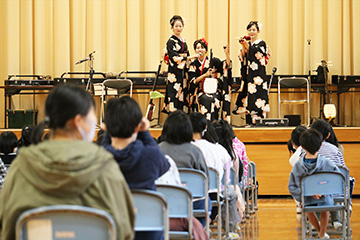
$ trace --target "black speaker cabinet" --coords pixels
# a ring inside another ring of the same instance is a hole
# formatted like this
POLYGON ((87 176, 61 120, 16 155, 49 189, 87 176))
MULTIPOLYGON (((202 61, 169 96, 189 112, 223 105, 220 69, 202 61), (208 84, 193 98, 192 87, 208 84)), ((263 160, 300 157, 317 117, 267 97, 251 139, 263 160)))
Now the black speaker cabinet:
POLYGON ((292 126, 297 126, 301 124, 301 116, 299 115, 284 115, 284 119, 285 118, 289 119, 289 124, 287 125, 292 126))

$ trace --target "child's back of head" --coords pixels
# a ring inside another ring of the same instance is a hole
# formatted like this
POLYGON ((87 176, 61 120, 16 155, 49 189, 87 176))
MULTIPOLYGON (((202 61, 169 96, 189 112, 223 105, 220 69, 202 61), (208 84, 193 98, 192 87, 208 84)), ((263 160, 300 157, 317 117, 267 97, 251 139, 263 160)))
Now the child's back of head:
POLYGON ((321 146, 323 139, 321 133, 315 129, 309 129, 307 130, 301 134, 300 139, 300 144, 302 148, 311 154, 314 155, 317 153, 321 146))
POLYGON ((113 98, 108 101, 105 108, 105 117, 104 121, 107 129, 107 132, 113 137, 123 138, 127 138, 131 137, 134 132, 135 128, 138 126, 142 119, 142 113, 140 108, 137 102, 128 96, 126 96, 119 98, 113 98))

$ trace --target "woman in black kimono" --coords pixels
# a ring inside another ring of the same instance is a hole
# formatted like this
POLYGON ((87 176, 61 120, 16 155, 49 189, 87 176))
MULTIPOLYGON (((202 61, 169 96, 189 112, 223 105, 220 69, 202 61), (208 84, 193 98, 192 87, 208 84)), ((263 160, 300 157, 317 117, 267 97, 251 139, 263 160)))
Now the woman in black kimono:
MULTIPOLYGON (((268 98, 267 91, 266 72, 266 68, 267 60, 270 56, 265 42, 257 37, 260 32, 261 23, 260 25, 257 21, 251 21, 247 27, 248 34, 252 39, 248 42, 243 39, 239 40, 243 48, 240 54, 240 60, 244 55, 247 59, 247 78, 246 76, 247 84, 247 102, 246 98, 242 101, 246 107, 246 120, 247 124, 255 124, 255 119, 266 118, 266 113, 270 111, 268 98)), ((235 112, 238 112, 237 109, 234 109, 235 112)), ((237 104, 241 101, 237 100, 237 104)))
POLYGON ((193 45, 195 52, 200 55, 200 56, 192 61, 189 67, 188 74, 189 92, 189 106, 192 112, 199 112, 198 105, 198 95, 203 91, 202 89, 205 78, 209 76, 209 72, 208 74, 210 60, 206 55, 208 48, 208 44, 204 38, 195 41, 193 45))
POLYGON ((210 60, 210 69, 208 72, 209 77, 217 79, 218 84, 217 88, 217 92, 213 94, 204 93, 200 93, 198 98, 199 102, 199 109, 202 114, 210 121, 219 120, 219 117, 224 120, 230 123, 231 111, 230 113, 231 95, 231 88, 232 74, 231 70, 232 66, 229 54, 229 45, 223 48, 226 55, 226 60, 221 61, 221 60, 215 57, 210 60), (222 114, 219 116, 220 110, 222 114))
POLYGON ((187 45, 184 38, 180 37, 184 26, 184 22, 181 16, 175 15, 170 19, 171 28, 173 32, 166 44, 167 53, 169 58, 169 64, 167 82, 165 98, 164 102, 165 104, 163 112, 167 113, 176 111, 177 110, 182 110, 185 103, 186 96, 187 82, 185 74, 187 69, 186 70, 186 65, 187 61, 193 58, 197 57, 197 55, 189 57, 189 53, 187 45))

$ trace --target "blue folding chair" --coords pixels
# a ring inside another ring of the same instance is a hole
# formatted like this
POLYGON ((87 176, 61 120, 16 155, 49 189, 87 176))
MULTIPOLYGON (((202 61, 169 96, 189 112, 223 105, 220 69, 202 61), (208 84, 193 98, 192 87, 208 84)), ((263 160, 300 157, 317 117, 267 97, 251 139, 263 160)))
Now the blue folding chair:
MULTIPOLYGON (((221 212, 221 206, 224 205, 224 200, 220 200, 220 196, 222 192, 219 174, 217 170, 214 168, 209 167, 208 169, 209 175, 209 189, 216 189, 216 200, 211 200, 212 207, 217 207, 218 211, 217 216, 218 216, 217 225, 217 232, 211 232, 210 236, 213 235, 217 234, 218 238, 218 240, 221 240, 222 217, 221 212)), ((210 227, 215 227, 215 225, 211 225, 210 227)), ((226 175, 225 173, 224 171, 224 175, 226 175)))
POLYGON ((137 232, 148 231, 164 231, 164 239, 167 240, 169 239, 169 224, 167 203, 164 195, 158 192, 150 190, 138 189, 131 190, 136 211, 135 228, 133 229, 137 232))
MULTIPOLYGON (((301 202, 303 203, 302 212, 302 239, 306 239, 306 231, 307 227, 306 214, 308 212, 338 211, 345 211, 347 207, 346 194, 346 185, 344 176, 338 172, 334 172, 325 171, 321 172, 317 172, 311 175, 303 177, 301 181, 301 202), (305 197, 311 197, 316 194, 325 195, 334 195, 338 194, 343 196, 344 205, 319 206, 305 205, 305 197)), ((342 238, 346 238, 345 228, 346 222, 346 218, 342 217, 343 226, 342 231, 342 238)), ((312 235, 310 230, 310 237, 312 235)))
POLYGON ((193 199, 205 199, 205 208, 204 210, 200 209, 193 209, 193 216, 196 217, 205 217, 206 221, 206 232, 209 237, 209 214, 208 197, 209 199, 208 192, 208 181, 207 177, 204 172, 195 169, 179 168, 179 171, 181 182, 183 186, 188 188, 191 192, 193 199))
MULTIPOLYGON (((345 178, 346 186, 346 199, 347 203, 346 216, 347 221, 346 222, 346 233, 348 238, 352 237, 351 236, 351 234, 350 229, 351 231, 350 224, 350 214, 351 216, 350 209, 350 201, 351 203, 350 194, 350 175, 349 171, 346 167, 342 166, 338 165, 340 166, 337 166, 345 178)), ((335 196, 334 199, 336 203, 340 203, 344 204, 342 201, 343 199, 341 195, 339 196, 335 196)))
POLYGON ((192 239, 192 235, 193 223, 192 219, 193 217, 192 197, 191 193, 187 188, 179 186, 174 185, 162 184, 157 184, 156 187, 158 192, 162 193, 166 198, 168 206, 168 210, 169 218, 188 218, 188 231, 169 231, 170 239, 192 239))
POLYGON ((57 240, 58 239, 70 239, 81 240, 85 239, 90 240, 116 240, 116 227, 112 216, 108 213, 101 210, 88 207, 72 205, 54 205, 52 206, 46 206, 28 210, 22 213, 19 218, 16 225, 16 239, 18 240, 37 239, 41 237, 41 239, 57 240))
POLYGON ((254 211, 258 209, 257 205, 258 193, 257 176, 257 168, 255 162, 251 161, 250 160, 249 164, 251 167, 251 180, 252 178, 251 185, 251 211, 249 212, 254 213, 256 212, 254 211))

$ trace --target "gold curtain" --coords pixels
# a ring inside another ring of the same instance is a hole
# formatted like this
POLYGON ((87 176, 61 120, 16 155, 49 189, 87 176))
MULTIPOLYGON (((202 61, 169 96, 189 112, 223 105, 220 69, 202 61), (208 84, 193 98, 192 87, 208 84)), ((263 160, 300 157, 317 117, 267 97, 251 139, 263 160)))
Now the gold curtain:
MULTIPOLYGON (((55 78, 68 71, 89 71, 86 64, 74 65, 75 62, 95 50, 94 70, 104 72, 119 72, 125 70, 156 70, 160 58, 160 54, 171 32, 169 20, 173 14, 180 14, 186 21, 183 36, 187 41, 191 53, 193 53, 192 42, 198 38, 205 37, 213 51, 214 55, 224 59, 223 46, 229 42, 233 64, 233 76, 239 76, 239 62, 237 58, 240 46, 234 37, 246 35, 246 26, 250 20, 259 20, 263 25, 260 37, 265 40, 272 50, 272 57, 267 68, 268 74, 275 65, 278 69, 277 74, 307 74, 309 69, 308 62, 309 57, 307 39, 311 39, 310 55, 311 69, 316 69, 316 64, 322 59, 331 60, 330 74, 349 75, 360 75, 360 31, 360 1, 355 0, 143 0, 0 0, 0 31, 3 35, 0 39, 0 78, 5 80, 8 74, 48 74, 55 78)), ((341 117, 346 125, 360 125, 359 93, 342 94, 341 117)), ((33 103, 40 112, 40 120, 43 116, 42 110, 45 95, 37 95, 33 101, 31 96, 14 96, 13 101, 15 108, 33 108, 33 103)), ((276 94, 271 94, 271 110, 270 117, 277 117, 276 94)), ((318 108, 315 103, 312 107, 312 116, 318 116, 318 108)), ((4 94, 1 94, 0 105, 4 110, 4 94)), ((0 121, 0 126, 4 125, 4 114, 2 110, 0 121)), ((295 112, 302 111, 294 107, 295 112)))

